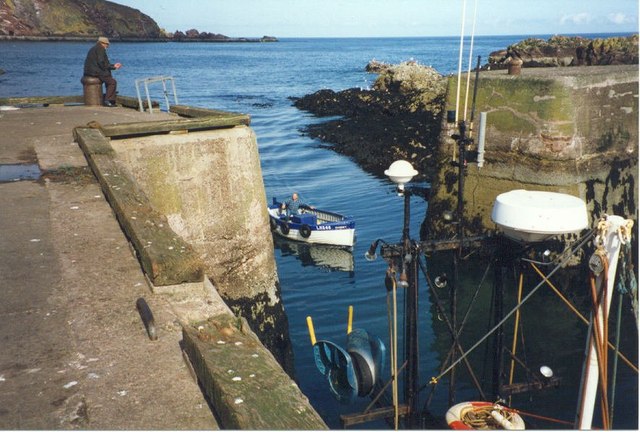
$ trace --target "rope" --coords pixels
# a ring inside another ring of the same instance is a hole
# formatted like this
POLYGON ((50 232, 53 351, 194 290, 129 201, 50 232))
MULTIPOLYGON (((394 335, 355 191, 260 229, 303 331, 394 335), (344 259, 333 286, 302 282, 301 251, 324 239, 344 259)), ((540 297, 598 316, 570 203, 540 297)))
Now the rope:
MULTIPOLYGON (((534 269, 543 279, 547 284, 559 297, 576 315, 577 317, 587 325, 589 325, 589 322, 554 285, 541 271, 534 263, 530 263, 534 269)), ((621 352, 617 351, 615 346, 609 342, 608 346, 612 349, 616 350, 617 354, 629 367, 637 373, 639 372, 638 368, 624 355, 621 352)))
MULTIPOLYGON (((511 353, 514 357, 516 354, 517 343, 520 318, 520 309, 516 313, 514 327, 512 347, 511 353)), ((518 303, 520 303, 522 296, 524 275, 521 271, 519 278, 518 299, 518 303)), ((515 370, 515 360, 513 357, 511 361, 509 380, 509 384, 513 383, 514 374, 515 370)), ((509 402, 511 402, 511 395, 509 398, 509 402)))
POLYGON ((634 272, 630 242, 626 242, 620 251, 621 255, 620 260, 621 269, 619 273, 619 277, 617 287, 618 291, 622 294, 629 294, 631 298, 632 309, 633 309, 636 320, 636 327, 639 328, 638 299, 638 294, 637 283, 634 272))
POLYGON ((531 413, 516 409, 510 408, 507 409, 522 416, 526 416, 543 420, 556 423, 568 425, 573 427, 575 423, 571 422, 562 420, 544 416, 531 413))
POLYGON ((395 430, 398 430, 398 385, 397 380, 398 376, 397 363, 397 295, 395 274, 395 270, 390 267, 387 271, 387 280, 391 282, 391 287, 388 287, 387 296, 387 306, 388 324, 390 345, 390 369, 392 389, 392 404, 394 408, 394 422, 395 430), (392 305, 390 305, 390 294, 392 299, 392 305))
POLYGON ((509 422, 512 422, 515 416, 515 412, 499 405, 495 404, 486 406, 476 407, 470 406, 461 410, 460 415, 460 420, 473 429, 503 429, 503 428, 490 413, 496 411, 509 422))
MULTIPOLYGON (((379 391, 378 393, 372 400, 362 413, 365 414, 369 413, 372 408, 376 405, 382 396, 386 396, 385 392, 387 388, 391 385, 393 378, 392 376, 379 391)), ((402 366, 398 370, 398 375, 406 368, 407 362, 405 361, 402 366)))
MULTIPOLYGON (((539 288, 543 286, 544 281, 541 281, 526 297, 504 316, 502 320, 498 323, 463 355, 459 358, 446 369, 436 377, 432 377, 430 381, 431 384, 435 384, 441 378, 463 360, 508 320, 516 311, 536 293, 539 288)), ((549 273, 549 277, 566 265, 572 257, 568 255, 549 273)), ((580 248, 589 240, 590 236, 585 236, 584 240, 576 247, 576 249, 580 248)))
POLYGON ((601 394, 600 398, 603 429, 609 429, 608 391, 607 363, 608 363, 606 346, 608 330, 608 316, 606 308, 602 303, 607 297, 607 275, 609 264, 604 250, 599 248, 594 254, 592 258, 596 257, 601 260, 603 278, 599 278, 592 270, 590 273, 590 283, 592 298, 592 316, 594 320, 592 335, 594 339, 594 346, 598 363, 600 379, 598 380, 601 394))

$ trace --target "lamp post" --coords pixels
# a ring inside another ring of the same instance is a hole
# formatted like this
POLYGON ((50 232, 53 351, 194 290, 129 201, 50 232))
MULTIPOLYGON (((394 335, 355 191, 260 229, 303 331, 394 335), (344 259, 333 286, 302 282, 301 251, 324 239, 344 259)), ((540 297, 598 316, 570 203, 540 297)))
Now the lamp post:
POLYGON ((418 346, 418 267, 417 263, 418 255, 410 237, 410 190, 405 190, 405 185, 418 173, 408 161, 400 160, 392 163, 385 173, 397 186, 397 192, 399 196, 404 196, 404 218, 402 240, 402 252, 401 259, 402 271, 400 277, 399 286, 406 288, 405 315, 405 355, 406 367, 404 393, 405 402, 409 409, 406 424, 407 428, 412 429, 417 427, 418 411, 418 362, 419 357, 418 346))

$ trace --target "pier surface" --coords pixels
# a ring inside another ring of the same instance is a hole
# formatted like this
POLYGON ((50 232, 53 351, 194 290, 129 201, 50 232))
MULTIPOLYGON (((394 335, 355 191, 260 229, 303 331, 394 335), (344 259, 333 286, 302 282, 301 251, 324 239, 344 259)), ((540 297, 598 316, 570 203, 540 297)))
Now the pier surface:
POLYGON ((219 429, 209 406, 183 358, 181 350, 182 328, 167 297, 152 295, 140 266, 129 244, 72 134, 73 128, 96 121, 103 125, 169 118, 167 113, 142 113, 131 109, 76 106, 49 106, 0 111, 0 165, 37 164, 43 171, 40 179, 2 182, 0 186, 0 282, 3 300, 0 305, 0 429, 189 429, 219 429), (135 305, 139 297, 144 297, 154 315, 158 339, 150 340, 135 305))

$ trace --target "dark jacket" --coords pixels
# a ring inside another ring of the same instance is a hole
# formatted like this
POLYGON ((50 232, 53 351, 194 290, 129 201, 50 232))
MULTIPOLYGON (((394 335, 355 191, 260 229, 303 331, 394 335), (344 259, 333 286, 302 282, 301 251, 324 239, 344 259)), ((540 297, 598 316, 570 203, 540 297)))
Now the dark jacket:
POLYGON ((115 70, 115 66, 111 64, 107 55, 106 50, 100 43, 98 43, 92 47, 87 54, 84 65, 84 76, 101 77, 111 76, 111 70, 115 70))

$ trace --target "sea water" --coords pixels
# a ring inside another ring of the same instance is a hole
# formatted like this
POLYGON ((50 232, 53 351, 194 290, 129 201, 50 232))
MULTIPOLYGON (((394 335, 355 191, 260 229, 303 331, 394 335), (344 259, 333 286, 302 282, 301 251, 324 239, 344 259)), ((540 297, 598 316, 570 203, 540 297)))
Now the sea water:
MULTIPOLYGON (((267 199, 286 197, 296 190, 309 204, 354 216, 357 222, 357 241, 352 253, 281 246, 276 249, 278 271, 293 344, 298 385, 332 429, 340 427, 339 414, 360 412, 370 402, 366 398, 348 407, 335 401, 326 382, 315 367, 305 317, 312 316, 317 337, 346 346, 347 310, 354 304, 354 326, 378 335, 388 344, 387 292, 384 283, 386 265, 382 258, 369 263, 363 256, 374 239, 395 243, 402 237, 403 199, 397 196, 390 181, 364 172, 355 162, 326 148, 322 142, 305 137, 300 131, 311 123, 324 121, 293 107, 291 99, 324 89, 370 88, 376 77, 363 69, 370 60, 394 63, 410 60, 433 67, 444 75, 457 72, 460 38, 284 39, 276 43, 112 43, 108 52, 112 62, 122 62, 123 68, 115 72, 120 95, 136 97, 135 79, 166 75, 174 78, 180 104, 248 113, 257 136, 267 199)), ((586 329, 549 290, 540 290, 523 311, 523 322, 534 323, 525 329, 528 343, 517 351, 531 361, 532 370, 546 364, 564 379, 559 389, 538 391, 515 399, 514 407, 567 421, 574 420, 586 329)), ((82 94, 81 78, 84 58, 92 42, 4 42, 0 42, 0 68, 7 72, 0 76, 0 97, 71 95, 82 94)), ((420 380, 423 385, 438 373, 451 342, 422 278, 420 293, 420 380)), ((615 428, 634 429, 638 427, 638 376, 620 363, 614 423, 615 428)), ((481 287, 476 306, 462 336, 466 348, 470 346, 488 330, 490 285, 481 287)), ((474 67, 479 55, 485 64, 490 53, 530 36, 476 37, 471 59, 474 67)), ((466 263, 462 277, 461 310, 476 289, 485 271, 484 263, 466 263)), ((439 385, 428 408, 434 415, 443 416, 448 406, 447 380, 439 385)), ((411 235, 417 238, 427 205, 419 198, 411 198, 411 235)), ((623 330, 629 357, 637 364, 637 332, 632 320, 623 330)), ((456 401, 472 400, 478 397, 464 372, 460 372, 456 401)), ((162 85, 149 86, 152 99, 164 101, 162 85)), ((569 294, 583 303, 587 287, 572 288, 569 294)), ((558 428, 558 424, 537 421, 528 425, 533 428, 558 428)), ((484 346, 472 355, 473 364, 481 364, 484 346)), ((436 273, 448 264, 435 261, 428 266, 436 273)), ((468 42, 463 55, 463 71, 469 67, 468 42)), ((508 286, 507 301, 513 301, 516 288, 508 286)), ((388 428, 381 421, 359 427, 388 428)), ((423 401, 432 387, 427 386, 420 392, 423 401)), ((405 307, 401 294, 399 309, 405 307)))

